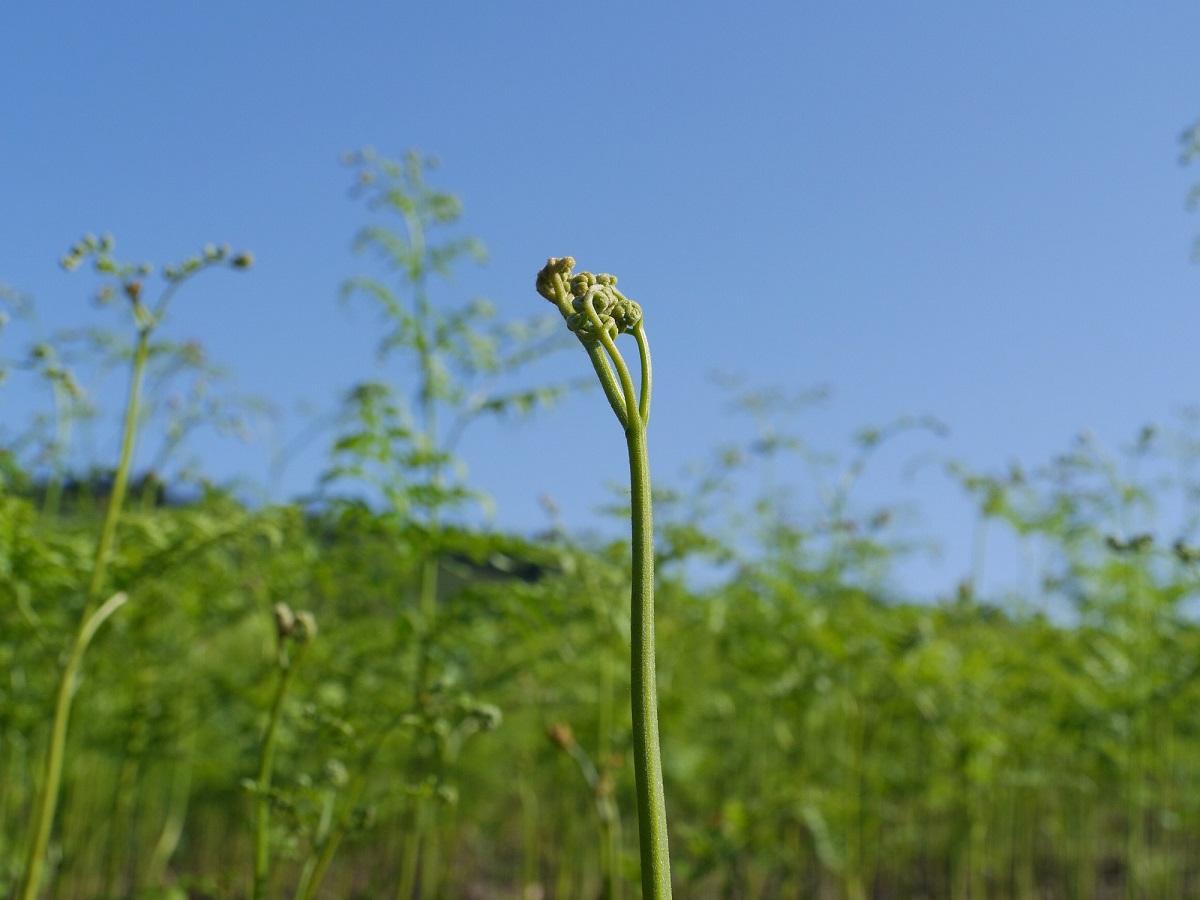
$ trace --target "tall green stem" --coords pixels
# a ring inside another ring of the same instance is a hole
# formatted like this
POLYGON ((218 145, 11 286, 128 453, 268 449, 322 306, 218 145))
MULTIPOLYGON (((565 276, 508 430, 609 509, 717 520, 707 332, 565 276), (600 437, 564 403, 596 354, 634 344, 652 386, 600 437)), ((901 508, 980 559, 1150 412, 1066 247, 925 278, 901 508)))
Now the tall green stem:
POLYGON ((161 887, 167 867, 182 839, 189 804, 193 765, 192 752, 192 741, 189 737, 185 745, 182 757, 175 765, 170 784, 165 820, 152 852, 146 881, 155 888, 161 887))
POLYGON ((113 485, 98 541, 82 614, 59 680, 51 725, 50 740, 43 769, 41 786, 30 826, 31 838, 20 894, 21 900, 36 900, 44 876, 45 858, 60 793, 66 741, 76 679, 88 644, 103 621, 124 602, 124 595, 119 603, 109 608, 115 597, 97 610, 125 496, 134 452, 140 408, 141 387, 149 351, 150 329, 142 327, 139 331, 132 364, 131 379, 125 412, 121 448, 113 485))
MULTIPOLYGON (((437 550, 427 550, 421 565, 418 605, 419 628, 415 637, 416 664, 414 670, 412 689, 413 709, 423 710, 425 687, 428 673, 431 644, 435 626, 439 570, 437 550)), ((397 897, 410 900, 417 882, 417 871, 422 868, 422 861, 429 853, 427 834, 429 819, 426 808, 428 802, 423 798, 415 798, 413 806, 412 828, 404 836, 404 846, 401 852, 401 865, 398 880, 397 897)), ((437 541, 436 519, 430 523, 430 536, 437 541)), ((420 757, 414 756, 411 761, 414 769, 420 766, 420 757)), ((425 860, 425 868, 428 875, 428 860, 425 860)))
POLYGON ((59 683, 49 746, 43 771, 43 779, 31 825, 33 832, 20 894, 21 900, 35 900, 39 892, 45 864, 45 855, 60 791, 68 721, 75 680, 85 651, 101 625, 128 600, 127 595, 118 592, 85 619, 74 640, 59 683))
MULTIPOLYGON (((316 854, 307 861, 302 871, 295 893, 295 900, 310 900, 324 879, 344 836, 349 829, 354 805, 358 802, 365 784, 365 778, 360 780, 349 801, 347 811, 336 824, 330 824, 324 834, 319 837, 316 854)), ((325 815, 331 815, 335 797, 330 799, 331 807, 325 815)))
POLYGON ((632 545, 631 638, 631 697, 640 857, 644 900, 669 900, 672 894, 666 815, 658 724, 655 664, 654 556, 651 489, 647 447, 647 432, 652 396, 652 366, 648 339, 645 332, 641 307, 616 290, 616 277, 589 273, 573 274, 573 257, 550 258, 534 283, 539 295, 553 303, 586 348, 613 412, 625 431, 630 466, 632 545), (638 389, 614 340, 621 334, 632 334, 638 345, 641 381, 638 389))
POLYGON ((647 900, 667 900, 672 896, 671 886, 665 796, 663 784, 658 723, 655 663, 654 606, 654 559, 651 490, 645 428, 638 422, 626 428, 631 483, 632 561, 631 624, 632 661, 631 668, 634 757, 643 894, 647 900))
POLYGON ((90 610, 99 597, 115 541, 116 530, 126 494, 132 463, 140 413, 140 401, 141 389, 149 353, 150 330, 142 327, 139 331, 133 359, 131 381, 124 418, 121 449, 109 502, 102 525, 87 593, 86 610, 90 610))
POLYGON ((267 896, 270 867, 269 829, 270 825, 270 791, 279 723, 284 702, 298 665, 307 647, 306 643, 301 645, 294 658, 289 661, 284 650, 280 650, 280 671, 268 720, 261 744, 255 799, 256 813, 253 896, 254 900, 264 900, 267 896))
POLYGON ((402 852, 400 874, 398 879, 397 900, 412 900, 417 881, 417 874, 420 864, 420 853, 422 845, 422 837, 427 826, 427 807, 430 799, 422 796, 416 798, 414 802, 413 821, 411 829, 404 837, 404 844, 402 852))

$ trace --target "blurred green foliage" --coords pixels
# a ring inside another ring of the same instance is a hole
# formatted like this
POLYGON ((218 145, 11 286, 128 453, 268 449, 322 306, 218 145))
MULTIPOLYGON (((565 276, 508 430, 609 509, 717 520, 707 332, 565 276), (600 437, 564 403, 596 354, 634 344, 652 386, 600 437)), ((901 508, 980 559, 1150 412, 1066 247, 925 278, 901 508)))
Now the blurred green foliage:
MULTIPOLYGON (((139 472, 115 543, 107 581, 131 599, 95 638, 78 692, 47 876, 49 897, 245 897, 251 892, 256 803, 268 802, 271 862, 265 895, 274 897, 573 898, 637 896, 637 859, 630 750, 628 545, 573 537, 559 526, 534 539, 473 526, 455 512, 475 495, 453 456, 456 423, 493 412, 530 410, 562 392, 494 379, 549 348, 538 325, 496 325, 482 307, 435 303, 429 278, 475 252, 474 242, 417 240, 458 218, 457 200, 428 188, 418 156, 392 163, 370 156, 352 159, 368 200, 398 220, 363 233, 362 247, 381 251, 384 276, 354 279, 348 289, 375 297, 390 327, 384 349, 413 393, 381 381, 352 388, 320 501, 255 507, 177 466, 165 484, 139 472), (311 610, 321 630, 283 693, 274 606, 311 610), (260 778, 263 740, 274 696, 281 696, 270 780, 260 778)), ((955 595, 901 603, 886 590, 892 567, 911 550, 899 509, 858 507, 852 492, 877 452, 942 426, 915 418, 860 432, 848 455, 823 455, 783 427, 794 397, 742 390, 735 404, 758 425, 752 440, 721 447, 687 481, 660 493, 658 615, 661 722, 678 892, 692 898, 1180 898, 1200 891, 1200 632, 1195 619, 1200 449, 1194 421, 1171 433, 1148 428, 1115 455, 1085 436, 1047 465, 995 475, 951 469, 978 507, 979 556, 955 595), (1027 592, 1002 598, 981 597, 986 536, 1003 532, 1031 559, 1027 592), (819 484, 817 512, 801 514, 780 485, 800 471, 819 484)), ((70 471, 60 423, 84 414, 62 345, 21 356, 12 329, 0 333, 3 359, 45 379, 50 427, 11 432, 0 470, 0 894, 18 881, 63 648, 76 628, 112 473, 70 471)), ((197 402, 179 419, 149 414, 144 438, 178 460, 193 429, 222 419, 230 404, 197 402)), ((161 354, 191 373, 210 371, 201 355, 161 354)))

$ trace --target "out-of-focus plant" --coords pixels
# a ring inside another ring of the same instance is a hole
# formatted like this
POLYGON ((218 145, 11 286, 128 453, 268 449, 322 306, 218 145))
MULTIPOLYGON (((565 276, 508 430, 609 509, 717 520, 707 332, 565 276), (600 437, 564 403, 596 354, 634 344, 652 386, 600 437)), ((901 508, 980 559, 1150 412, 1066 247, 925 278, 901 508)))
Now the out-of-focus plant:
POLYGON ((286 698, 299 665, 317 634, 316 620, 311 613, 304 611, 296 613, 285 603, 277 603, 273 610, 277 641, 276 659, 277 675, 269 714, 260 745, 258 774, 252 786, 255 798, 254 863, 252 894, 254 900, 262 900, 269 894, 270 864, 270 815, 272 800, 272 782, 277 734, 286 698))
POLYGON ((128 303, 135 337, 130 360, 130 383, 123 421, 121 444, 112 486, 100 531, 76 631, 68 648, 54 703, 50 732, 39 792, 29 827, 29 850, 20 893, 22 900, 35 900, 39 892, 45 865, 45 857, 59 797, 70 711, 84 654, 98 628, 128 599, 126 594, 118 591, 101 603, 108 586, 107 576, 132 464, 139 424, 142 382, 152 351, 152 335, 161 323, 177 290, 199 271, 218 265, 244 270, 252 264, 252 257, 245 253, 234 254, 227 247, 206 247, 202 254, 162 269, 163 286, 154 301, 149 301, 146 281, 154 272, 148 264, 137 265, 121 263, 112 255, 114 241, 108 236, 97 238, 89 234, 71 248, 61 261, 64 269, 71 271, 90 259, 95 271, 112 284, 110 295, 114 300, 118 294, 128 303))
MULTIPOLYGON (((381 379, 362 382, 348 393, 346 428, 333 447, 333 465, 323 478, 326 485, 360 482, 385 502, 387 513, 417 547, 416 602, 404 610, 411 663, 405 710, 425 719, 410 760, 412 782, 418 786, 430 776, 443 777, 447 759, 437 759, 443 742, 419 738, 437 733, 437 704, 430 703, 442 678, 435 660, 440 633, 444 530, 448 519, 487 499, 467 483, 465 467, 457 455, 460 440, 471 424, 483 418, 526 415, 560 398, 568 385, 530 386, 520 383, 520 370, 557 346, 558 335, 545 319, 499 323, 492 303, 478 298, 457 306, 440 301, 441 287, 461 264, 485 259, 481 242, 455 232, 463 211, 458 197, 433 187, 425 178, 433 163, 413 151, 396 161, 366 150, 345 158, 356 174, 354 192, 379 219, 358 232, 355 250, 378 259, 385 274, 350 278, 342 289, 344 299, 366 298, 382 313, 385 332, 377 347, 380 363, 402 363, 410 394, 381 379)), ((408 900, 420 878, 422 896, 433 896, 438 877, 433 833, 437 826, 428 791, 416 790, 412 822, 401 857, 398 896, 408 900)))
POLYGON ((559 345, 558 336, 545 316, 518 322, 498 322, 494 304, 480 297, 455 307, 435 301, 436 281, 451 279, 454 269, 465 261, 484 262, 485 252, 479 240, 452 233, 462 214, 458 197, 431 187, 424 175, 434 164, 412 151, 400 160, 385 159, 368 150, 346 157, 357 174, 354 191, 382 221, 362 228, 355 241, 355 251, 378 257, 387 273, 384 277, 359 275, 344 282, 343 298, 366 297, 381 310, 386 330, 376 352, 382 364, 397 359, 415 375, 410 397, 383 381, 367 381, 355 387, 348 395, 350 429, 334 444, 334 467, 326 474, 326 482, 349 477, 363 480, 382 493, 392 510, 433 530, 450 513, 484 497, 465 484, 463 463, 454 455, 466 428, 483 417, 525 415, 562 397, 568 385, 513 386, 513 378, 525 367, 559 345))
POLYGON ((40 445, 35 452, 34 467, 48 469, 48 479, 46 483, 42 510, 50 516, 58 513, 62 497, 74 424, 94 415, 94 407, 79 383, 74 373, 62 360, 53 343, 39 342, 31 349, 25 367, 34 373, 50 387, 53 400, 52 413, 46 423, 38 416, 34 424, 35 433, 43 433, 40 440, 30 435, 40 445))
POLYGON ((553 745, 564 751, 578 769, 591 795, 601 835, 601 900, 619 900, 624 894, 621 873, 621 839, 620 816, 614 796, 614 782, 609 760, 601 760, 599 766, 577 740, 569 724, 564 722, 556 722, 547 726, 547 735, 553 745))

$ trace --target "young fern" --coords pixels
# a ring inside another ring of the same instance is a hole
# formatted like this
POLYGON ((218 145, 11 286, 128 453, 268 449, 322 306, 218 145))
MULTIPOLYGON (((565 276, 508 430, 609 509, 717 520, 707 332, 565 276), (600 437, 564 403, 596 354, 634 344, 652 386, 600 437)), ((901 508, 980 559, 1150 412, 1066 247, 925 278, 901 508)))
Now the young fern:
POLYGON ((654 634, 654 556, 651 493, 646 435, 652 397, 652 372, 650 351, 640 306, 617 290, 615 275, 574 272, 574 258, 550 258, 536 278, 536 289, 541 296, 554 303, 588 354, 607 399, 625 433, 630 467, 632 544, 631 639, 631 690, 635 775, 643 896, 648 900, 662 900, 672 897, 666 814, 658 730, 654 634), (631 334, 637 343, 641 378, 637 388, 615 340, 621 334, 631 334))

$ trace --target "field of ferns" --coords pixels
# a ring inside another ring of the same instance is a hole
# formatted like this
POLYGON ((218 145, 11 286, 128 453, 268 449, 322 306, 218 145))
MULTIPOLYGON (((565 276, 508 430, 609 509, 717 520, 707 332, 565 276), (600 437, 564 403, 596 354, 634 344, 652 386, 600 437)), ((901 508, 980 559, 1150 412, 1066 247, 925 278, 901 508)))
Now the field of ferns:
MULTIPOLYGON (((851 499, 856 482, 897 434, 939 432, 939 423, 913 418, 862 430, 838 459, 821 459, 831 487, 812 515, 797 515, 762 486, 761 470, 812 465, 807 444, 776 424, 754 439, 713 448, 690 482, 655 485, 652 559, 635 559, 625 524, 598 538, 564 527, 550 507, 541 533, 508 534, 477 524, 478 495, 458 465, 457 436, 476 418, 543 415, 594 366, 604 388, 587 399, 623 424, 636 480, 637 423, 649 418, 649 360, 638 308, 605 275, 575 274, 564 259, 530 260, 528 322, 499 322, 487 305, 445 303, 430 285, 478 252, 475 242, 441 237, 460 214, 456 197, 430 186, 419 156, 390 160, 366 152, 349 158, 358 192, 377 218, 357 238, 365 273, 346 281, 347 300, 379 311, 382 347, 404 378, 346 386, 344 407, 326 430, 326 473, 304 498, 265 505, 210 480, 187 449, 199 429, 233 430, 255 409, 224 396, 201 349, 173 337, 171 310, 204 295, 217 304, 222 279, 255 277, 252 251, 213 244, 165 265, 127 264, 114 237, 88 234, 66 250, 64 283, 78 294, 81 331, 30 344, 25 299, 14 289, 2 294, 0 411, 10 390, 46 398, 33 420, 0 422, 0 897, 38 898, 490 898, 580 900, 650 897, 862 900, 1200 897, 1200 433, 1190 419, 1146 428, 1115 449, 1084 436, 1055 458, 997 473, 947 468, 977 509, 977 532, 1038 550, 1030 595, 984 596, 972 571, 949 596, 902 598, 889 576, 909 550, 887 508, 864 510, 851 499), (658 811, 636 774, 659 756, 638 726, 638 594, 653 600, 661 761, 670 847, 668 872, 638 835, 658 811), (115 366, 128 390, 123 409, 94 420, 121 453, 80 465, 79 426, 95 414, 85 374, 115 366), (636 337, 645 379, 638 396, 610 339, 636 337), (520 381, 525 365, 561 348, 554 384, 520 381)), ((612 514, 645 523, 635 484, 612 514)), ((770 421, 769 393, 741 397, 770 421)), ((646 297, 646 332, 667 328, 646 297)))

